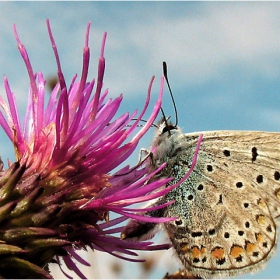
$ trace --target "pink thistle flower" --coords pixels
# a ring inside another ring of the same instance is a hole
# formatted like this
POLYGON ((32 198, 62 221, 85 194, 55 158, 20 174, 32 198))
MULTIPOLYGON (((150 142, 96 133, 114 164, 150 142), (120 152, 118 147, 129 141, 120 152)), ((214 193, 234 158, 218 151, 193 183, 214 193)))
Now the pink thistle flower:
POLYGON ((52 92, 47 105, 45 107, 45 82, 42 72, 34 73, 25 48, 14 29, 18 47, 26 66, 30 81, 30 89, 26 113, 23 124, 20 122, 15 97, 10 88, 7 77, 3 77, 8 103, 1 98, 0 124, 14 145, 16 160, 6 171, 1 163, 0 181, 0 277, 9 278, 53 278, 48 272, 47 264, 55 260, 60 265, 61 260, 81 278, 85 278, 72 259, 74 259, 84 265, 90 265, 77 254, 77 250, 89 248, 107 252, 122 259, 133 261, 143 261, 137 259, 137 254, 132 250, 148 250, 169 249, 169 244, 155 245, 151 242, 129 242, 114 235, 120 234, 123 227, 117 225, 129 218, 152 223, 171 221, 176 218, 147 217, 142 213, 168 206, 172 201, 159 206, 141 209, 132 209, 127 206, 161 197, 179 184, 163 188, 171 179, 162 179, 147 183, 157 172, 147 175, 147 168, 140 166, 132 167, 126 166, 114 174, 109 174, 130 156, 137 146, 138 142, 155 120, 161 107, 164 81, 162 77, 159 96, 151 115, 141 130, 129 141, 127 140, 135 130, 149 105, 153 77, 150 84, 144 108, 135 121, 136 111, 131 114, 127 113, 116 119, 115 115, 122 101, 122 96, 105 101, 109 90, 103 90, 103 79, 105 68, 104 50, 106 37, 105 33, 102 44, 98 67, 98 79, 87 82, 90 52, 89 47, 89 36, 90 24, 88 24, 83 55, 83 68, 80 80, 75 75, 70 86, 66 86, 56 46, 52 34, 49 21, 46 22, 57 64, 59 82, 52 92), (119 218, 109 220, 109 211, 119 214, 119 218))

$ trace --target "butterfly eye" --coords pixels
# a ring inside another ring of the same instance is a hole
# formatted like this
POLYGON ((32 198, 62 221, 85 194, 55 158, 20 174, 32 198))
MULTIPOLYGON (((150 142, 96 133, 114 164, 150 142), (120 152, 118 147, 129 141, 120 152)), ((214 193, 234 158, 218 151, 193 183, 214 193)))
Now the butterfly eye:
POLYGON ((176 127, 172 125, 167 125, 169 126, 165 126, 162 131, 162 135, 163 134, 167 132, 171 132, 169 131, 176 129, 176 127))

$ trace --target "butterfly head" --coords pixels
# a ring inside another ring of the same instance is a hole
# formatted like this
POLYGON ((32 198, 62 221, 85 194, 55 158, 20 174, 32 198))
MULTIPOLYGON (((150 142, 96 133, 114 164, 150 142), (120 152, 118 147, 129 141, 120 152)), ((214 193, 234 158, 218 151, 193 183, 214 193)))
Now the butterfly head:
POLYGON ((167 124, 169 123, 166 124, 165 121, 163 124, 162 122, 162 127, 159 128, 161 135, 165 134, 166 133, 170 134, 168 135, 171 136, 171 131, 176 130, 177 130, 177 127, 175 126, 171 123, 167 124))
POLYGON ((166 118, 163 118, 158 122, 157 127, 157 136, 162 136, 170 138, 168 137, 170 137, 180 129, 174 124, 170 121, 167 120, 170 118, 164 119, 166 118))
POLYGON ((171 122, 166 120, 167 119, 162 119, 158 123, 154 139, 153 138, 152 148, 156 147, 157 152, 156 153, 160 152, 165 153, 173 149, 174 143, 175 142, 177 142, 178 137, 182 135, 180 128, 179 128, 171 122))

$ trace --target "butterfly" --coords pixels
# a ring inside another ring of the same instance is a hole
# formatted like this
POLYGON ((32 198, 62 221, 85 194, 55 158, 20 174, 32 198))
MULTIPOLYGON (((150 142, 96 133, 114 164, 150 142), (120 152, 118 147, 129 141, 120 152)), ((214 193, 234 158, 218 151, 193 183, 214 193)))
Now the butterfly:
MULTIPOLYGON (((175 202, 165 208, 146 213, 146 215, 157 217, 178 217, 174 221, 163 224, 177 254, 189 275, 209 278, 233 276, 253 271, 263 267, 275 251, 277 240, 277 221, 280 215, 280 133, 253 131, 217 131, 199 132, 183 134, 179 127, 163 119, 158 126, 151 147, 154 151, 148 163, 149 173, 154 172, 163 162, 168 165, 156 176, 174 178, 168 185, 178 183, 190 169, 200 136, 203 134, 203 139, 200 145, 196 164, 188 179, 157 201, 154 205, 159 205, 174 200, 175 202)), ((157 224, 132 221, 125 227, 121 238, 143 240, 150 239, 154 234, 157 224)))

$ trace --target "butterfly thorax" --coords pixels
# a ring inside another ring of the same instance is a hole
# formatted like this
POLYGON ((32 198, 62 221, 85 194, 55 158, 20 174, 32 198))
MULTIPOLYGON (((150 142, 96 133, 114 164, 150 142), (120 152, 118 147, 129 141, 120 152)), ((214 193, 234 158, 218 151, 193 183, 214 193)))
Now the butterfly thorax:
POLYGON ((151 147, 152 155, 149 165, 150 172, 154 171, 164 163, 168 166, 160 173, 167 176, 171 172, 166 172, 176 163, 176 158, 180 152, 184 147, 182 140, 183 134, 179 128, 171 130, 166 132, 162 132, 162 126, 160 126, 156 133, 156 135, 154 139, 151 147))

